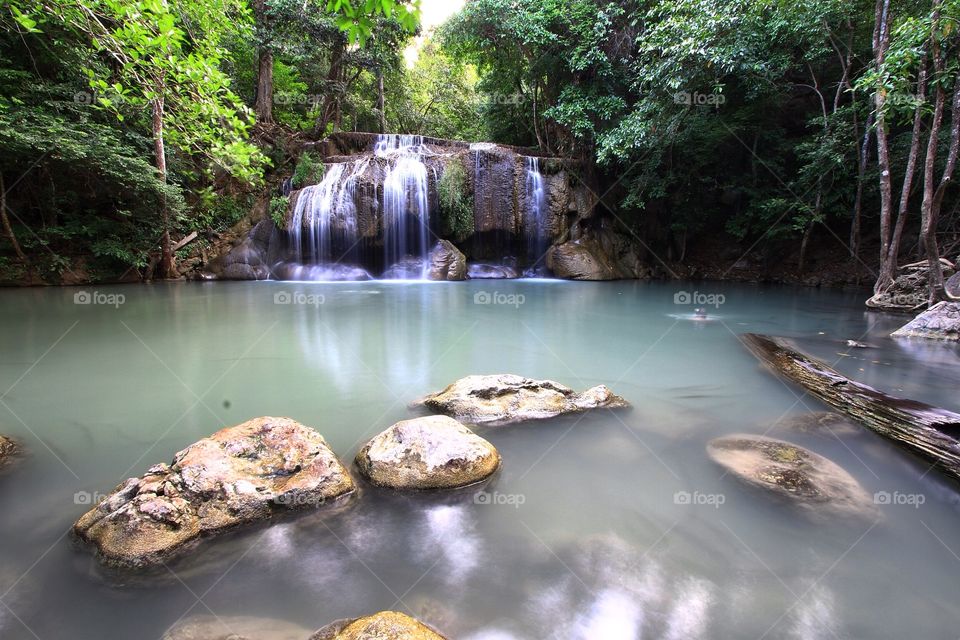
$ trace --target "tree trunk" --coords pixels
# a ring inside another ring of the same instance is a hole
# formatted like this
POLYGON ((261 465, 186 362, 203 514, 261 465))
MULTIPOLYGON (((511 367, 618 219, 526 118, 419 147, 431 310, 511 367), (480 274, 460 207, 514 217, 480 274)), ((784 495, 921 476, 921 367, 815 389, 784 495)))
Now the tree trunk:
POLYGON ((945 66, 945 62, 939 39, 939 29, 942 0, 933 0, 933 16, 931 28, 931 47, 934 63, 934 76, 938 81, 936 85, 933 117, 931 122, 924 168, 923 199, 921 208, 922 222, 921 236, 923 240, 927 260, 929 265, 928 274, 931 305, 946 299, 943 274, 936 234, 939 220, 935 218, 933 204, 936 193, 935 180, 936 161, 938 153, 939 133, 942 126, 946 97, 942 82, 945 66))
POLYGON ((748 333, 741 338, 746 347, 775 373, 800 386, 810 394, 906 450, 933 464, 941 471, 960 481, 960 414, 912 400, 896 398, 845 377, 825 364, 801 354, 787 340, 748 333))
POLYGON ((384 77, 382 71, 379 71, 377 75, 377 83, 378 91, 376 108, 378 113, 379 127, 379 131, 381 134, 385 134, 387 130, 385 108, 385 94, 384 77))
MULTIPOLYGON (((164 126, 163 122, 164 114, 164 101, 162 93, 158 92, 159 96, 152 103, 152 131, 154 142, 155 160, 158 176, 165 187, 167 182, 167 170, 165 157, 164 126)), ((169 211, 165 191, 161 196, 161 224, 162 228, 161 247, 161 257, 158 267, 159 277, 164 278, 175 277, 176 270, 171 242, 169 223, 169 211)))
POLYGON ((32 268, 29 259, 23 251, 16 237, 9 219, 7 211, 6 188, 2 173, 0 173, 0 219, 5 233, 11 243, 15 253, 27 271, 28 278, 31 274, 32 268))
MULTIPOLYGON (((886 103, 886 89, 877 87, 874 95, 876 118, 876 130, 878 153, 878 163, 880 171, 880 193, 881 197, 880 226, 881 245, 880 252, 880 274, 874 288, 875 294, 883 293, 890 287, 885 275, 890 275, 887 263, 891 242, 892 194, 891 168, 886 117, 884 112, 886 103)), ((889 47, 890 0, 876 0, 876 21, 873 39, 874 63, 878 68, 884 64, 887 51, 889 47)))
POLYGON ((266 0, 255 0, 253 8, 255 20, 260 41, 258 48, 258 62, 255 103, 254 108, 257 123, 269 123, 273 121, 272 109, 273 105, 273 52, 267 41, 270 27, 270 20, 267 9, 266 0))
MULTIPOLYGON (((859 261, 859 256, 861 237, 862 208, 865 176, 869 160, 869 147, 871 139, 871 132, 874 122, 874 114, 871 112, 866 123, 858 160, 858 179, 853 211, 850 235, 850 245, 851 255, 855 262, 859 261)), ((855 133, 857 132, 855 123, 855 133)))
POLYGON ((912 192, 920 146, 923 133, 923 123, 924 107, 926 99, 928 69, 925 55, 918 73, 916 98, 917 104, 915 110, 911 141, 900 199, 896 223, 887 256, 884 269, 881 274, 881 279, 885 281, 888 288, 895 279, 898 266, 898 258, 906 221, 909 215, 909 203, 912 192))

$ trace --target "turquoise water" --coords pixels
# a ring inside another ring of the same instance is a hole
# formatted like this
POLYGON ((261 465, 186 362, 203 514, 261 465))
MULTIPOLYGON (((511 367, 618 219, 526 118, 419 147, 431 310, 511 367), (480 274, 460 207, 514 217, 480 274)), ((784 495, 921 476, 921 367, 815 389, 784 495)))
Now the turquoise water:
POLYGON ((784 431, 778 420, 824 407, 763 371, 736 338, 748 331, 796 337, 804 349, 832 363, 845 374, 893 393, 960 410, 956 393, 960 360, 956 346, 895 342, 885 336, 904 319, 864 313, 861 294, 760 286, 478 281, 463 283, 215 283, 88 288, 92 304, 76 304, 77 289, 0 290, 0 431, 21 441, 31 453, 0 478, 0 638, 158 638, 173 624, 194 615, 254 615, 287 620, 313 630, 333 620, 388 609, 408 611, 458 639, 817 638, 958 638, 960 622, 960 512, 956 492, 925 467, 870 432, 837 437, 784 431), (262 415, 287 415, 319 430, 346 462, 368 438, 411 414, 408 403, 467 374, 501 372, 546 377, 580 389, 604 382, 635 405, 629 413, 598 413, 531 424, 476 430, 499 448, 505 465, 477 500, 477 489, 442 495, 398 495, 369 488, 344 509, 306 513, 213 539, 153 576, 106 573, 66 533, 94 497, 219 428, 262 415), (704 447, 711 438, 736 432, 768 433, 813 449, 844 467, 871 493, 923 497, 923 505, 882 504, 878 520, 812 520, 738 483, 707 460, 704 447), (724 297, 704 321, 693 319, 693 306, 674 303, 680 290, 724 297), (874 349, 847 349, 846 339, 868 342, 874 349), (702 504, 684 504, 678 495, 700 496, 702 504))

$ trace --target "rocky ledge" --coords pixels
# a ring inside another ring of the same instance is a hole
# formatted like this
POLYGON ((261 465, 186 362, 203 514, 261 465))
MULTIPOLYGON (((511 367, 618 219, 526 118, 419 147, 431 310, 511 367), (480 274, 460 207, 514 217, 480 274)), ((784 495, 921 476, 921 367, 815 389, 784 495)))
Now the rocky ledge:
POLYGON ((782 440, 752 435, 735 435, 716 439, 707 446, 708 454, 715 462, 740 479, 751 485, 768 491, 816 514, 833 513, 852 515, 868 515, 877 512, 871 497, 850 474, 828 459, 804 448, 782 440))
POLYGON ((893 337, 904 338, 921 338, 937 340, 954 341, 960 340, 960 303, 952 302, 942 302, 935 305, 906 325, 892 334, 893 337))
POLYGON ((320 630, 312 636, 309 640, 446 640, 444 637, 420 622, 402 613, 388 611, 353 620, 344 620, 335 622, 320 630))
POLYGON ((94 544, 102 561, 127 568, 157 564, 197 538, 239 525, 269 518, 274 511, 316 506, 352 492, 355 487, 350 475, 319 433, 289 418, 262 417, 225 429, 197 442, 176 454, 171 464, 157 464, 140 477, 128 479, 104 500, 75 523, 73 531, 81 540, 94 544))
POLYGON ((438 489, 462 487, 482 481, 494 473, 500 466, 501 458, 494 446, 455 420, 445 416, 431 416, 399 422, 372 439, 357 455, 356 464, 365 477, 375 484, 397 489, 438 489))
POLYGON ((419 402, 430 409, 470 424, 504 424, 555 417, 563 414, 574 413, 601 408, 615 409, 629 407, 629 403, 602 384, 580 393, 551 380, 536 380, 512 374, 475 375, 462 378, 441 391, 424 398, 419 402))

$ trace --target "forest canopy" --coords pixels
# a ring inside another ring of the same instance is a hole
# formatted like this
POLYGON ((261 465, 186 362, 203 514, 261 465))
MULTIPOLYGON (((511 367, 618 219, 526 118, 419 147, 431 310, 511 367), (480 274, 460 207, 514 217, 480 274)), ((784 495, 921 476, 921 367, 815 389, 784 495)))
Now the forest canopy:
MULTIPOLYGON (((292 141, 315 140, 335 132, 395 132, 523 146, 585 163, 584 177, 598 194, 598 206, 649 249, 649 260, 682 263, 693 246, 719 236, 767 261, 797 250, 802 273, 812 243, 832 243, 846 255, 850 270, 869 273, 878 294, 889 288, 903 260, 956 252, 958 192, 953 183, 960 126, 960 3, 956 0, 815 0, 679 0, 612 2, 596 0, 472 0, 433 33, 420 29, 418 2, 329 0, 8 0, 0 13, 0 142, 6 227, 0 271, 56 278, 81 256, 90 272, 112 273, 133 267, 157 276, 175 273, 175 238, 222 232, 247 214, 298 162, 292 141), (403 56, 415 44, 415 61, 403 56)), ((943 298, 943 280, 934 272, 933 298, 943 298)))

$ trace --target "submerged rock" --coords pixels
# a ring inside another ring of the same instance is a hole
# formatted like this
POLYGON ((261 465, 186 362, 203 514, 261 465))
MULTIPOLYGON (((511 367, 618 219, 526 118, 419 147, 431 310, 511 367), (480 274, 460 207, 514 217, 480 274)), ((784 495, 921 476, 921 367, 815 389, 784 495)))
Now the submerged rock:
POLYGON ((461 487, 482 481, 494 473, 500 466, 500 456, 494 446, 455 420, 445 416, 431 416, 399 422, 372 439, 357 455, 356 462, 361 472, 375 484, 398 489, 433 489, 461 487))
POLYGON ((785 441, 759 436, 741 434, 714 439, 707 446, 708 455, 716 462, 745 482, 787 499, 802 507, 812 509, 819 513, 830 511, 847 514, 870 514, 876 510, 871 497, 850 474, 828 459, 804 448, 785 441))
POLYGON ((848 418, 840 414, 829 412, 813 412, 785 418, 778 423, 778 428, 796 432, 842 437, 856 435, 862 433, 863 429, 848 418))
POLYGON ((936 340, 955 341, 960 340, 960 303, 950 302, 942 302, 935 305, 906 325, 892 334, 893 337, 922 338, 936 340))
POLYGON ((11 461, 14 456, 18 453, 19 449, 18 445, 12 440, 4 436, 0 436, 0 467, 11 461))
POLYGON ((335 264, 313 265, 302 265, 294 263, 284 263, 274 267, 274 276, 280 280, 303 281, 367 281, 373 279, 370 273, 363 268, 351 265, 335 264))
POLYGON ((515 268, 506 265, 480 264, 475 263, 468 266, 468 277, 471 279, 516 279, 520 277, 519 273, 515 268))
POLYGON ((274 511, 318 505, 354 491, 354 484, 348 473, 319 433, 289 418, 262 417, 217 432, 177 453, 170 465, 160 464, 153 466, 142 477, 128 479, 102 502, 79 519, 72 529, 79 538, 95 545, 101 558, 110 564, 135 567, 159 563, 196 538, 238 525, 269 518, 274 511))
POLYGON ((351 620, 343 620, 335 622, 316 632, 309 640, 446 640, 445 638, 422 623, 402 613, 388 611, 377 613, 367 617, 351 620))
POLYGON ((302 627, 280 620, 243 616, 195 616, 179 622, 165 632, 160 640, 305 640, 310 637, 310 631, 302 627))
POLYGON ((472 424, 504 424, 529 420, 542 419, 599 408, 624 408, 630 406, 627 401, 611 392, 606 386, 600 385, 579 393, 554 381, 532 379, 510 374, 494 375, 473 375, 460 379, 441 391, 423 398, 420 402, 428 408, 472 424))
POLYGON ((392 265, 385 270, 381 277, 385 279, 414 280, 418 280, 422 278, 424 273, 424 265, 421 259, 413 257, 408 257, 392 265))
POLYGON ((461 281, 467 278, 466 256, 447 240, 439 240, 431 252, 430 257, 430 264, 427 276, 429 280, 440 281, 461 281))

